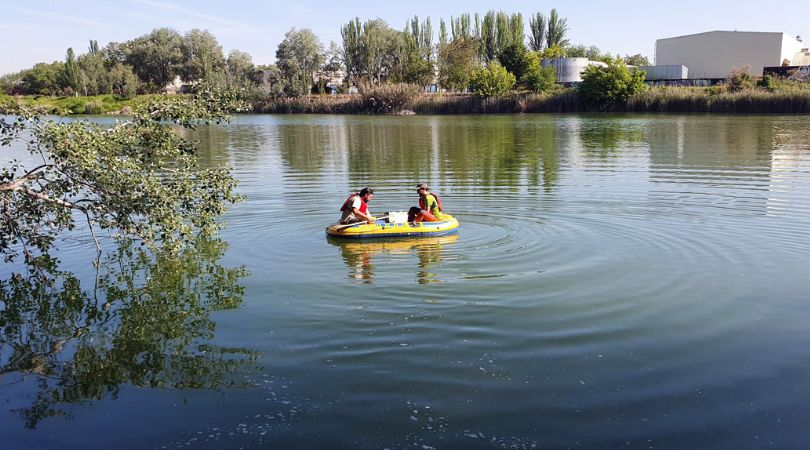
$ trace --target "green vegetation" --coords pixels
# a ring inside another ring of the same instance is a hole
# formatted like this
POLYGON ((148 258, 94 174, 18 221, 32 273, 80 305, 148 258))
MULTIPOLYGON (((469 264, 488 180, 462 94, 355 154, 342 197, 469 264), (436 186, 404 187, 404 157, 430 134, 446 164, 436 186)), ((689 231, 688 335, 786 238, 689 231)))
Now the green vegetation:
POLYGON ((0 107, 10 108, 16 105, 35 109, 45 114, 67 115, 72 114, 119 114, 124 113, 132 114, 132 111, 145 107, 149 102, 159 99, 161 95, 153 94, 141 95, 131 98, 126 98, 118 95, 110 94, 84 97, 80 96, 59 97, 45 96, 24 96, 14 97, 0 94, 0 107))
POLYGON ((107 230, 119 237, 136 239, 150 248, 171 252, 183 250, 197 236, 212 237, 218 229, 217 219, 229 205, 241 199, 234 191, 236 183, 227 169, 199 169, 193 143, 182 138, 166 122, 192 128, 198 122, 225 121, 227 111, 240 105, 234 93, 202 89, 193 96, 177 96, 156 99, 130 120, 109 126, 82 121, 60 122, 41 118, 26 108, 15 105, 0 112, 13 114, 12 118, 0 118, 0 145, 27 149, 36 162, 25 164, 9 153, 8 160, 0 172, 0 196, 4 218, 1 229, 0 251, 7 262, 21 261, 26 265, 50 272, 56 269, 57 261, 52 254, 55 239, 62 231, 75 229, 77 222, 86 223, 96 244, 100 248, 96 231, 107 230))
POLYGON ((614 107, 626 102, 629 97, 648 88, 644 82, 645 72, 637 70, 631 72, 621 60, 617 59, 607 63, 607 68, 593 65, 586 68, 582 76, 582 80, 578 90, 584 101, 601 108, 608 107, 614 107))
MULTIPOLYGON (((127 113, 149 101, 140 97, 173 90, 186 91, 202 85, 241 90, 253 103, 255 111, 299 112, 393 113, 425 103, 443 105, 438 110, 481 110, 475 101, 452 95, 429 102, 418 92, 471 93, 488 98, 486 109, 525 111, 535 110, 606 111, 641 108, 648 103, 656 108, 678 107, 684 95, 680 93, 668 100, 673 90, 654 88, 644 94, 643 74, 626 67, 651 65, 646 55, 613 55, 595 46, 569 43, 567 20, 552 8, 549 14, 533 13, 526 22, 522 14, 491 10, 482 15, 466 13, 439 21, 435 31, 431 18, 412 17, 398 30, 379 18, 362 21, 358 16, 341 26, 341 42, 325 46, 311 30, 292 28, 278 46, 275 65, 255 66, 249 54, 235 50, 225 57, 215 37, 206 31, 192 30, 184 35, 164 27, 129 41, 100 47, 93 39, 84 55, 68 48, 63 62, 41 63, 21 72, 0 77, 0 91, 15 97, 0 97, 0 104, 25 104, 53 114, 127 113), (577 56, 608 64, 608 68, 589 67, 584 74, 582 84, 575 92, 557 85, 553 67, 543 67, 541 60, 577 56), (525 101, 528 92, 566 99, 549 108, 525 101), (344 97, 340 94, 359 94, 358 98, 344 97)), ((731 74, 723 86, 688 91, 690 108, 705 110, 720 97, 717 89, 758 99, 769 94, 797 97, 787 104, 802 105, 803 93, 786 94, 780 80, 770 77, 756 79, 744 68, 731 74)))
POLYGON ((487 66, 480 68, 473 74, 472 81, 472 89, 475 94, 482 97, 498 97, 502 96, 514 86, 516 82, 515 76, 498 63, 492 60, 487 66))

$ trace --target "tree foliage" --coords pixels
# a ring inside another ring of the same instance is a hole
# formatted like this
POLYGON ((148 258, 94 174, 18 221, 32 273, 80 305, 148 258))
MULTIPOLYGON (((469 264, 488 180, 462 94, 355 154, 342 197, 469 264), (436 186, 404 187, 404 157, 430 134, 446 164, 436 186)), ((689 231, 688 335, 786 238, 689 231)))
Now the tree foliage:
POLYGON ((613 106, 626 102, 629 97, 647 88, 644 82, 646 72, 637 70, 630 71, 620 58, 609 62, 606 67, 592 65, 586 68, 582 75, 582 81, 578 88, 580 93, 586 101, 592 104, 607 107, 613 106))
POLYGON ((534 93, 547 92, 555 88, 556 84, 556 74, 553 66, 542 67, 539 56, 537 52, 529 52, 528 55, 529 64, 527 69, 519 80, 521 85, 534 93))
POLYGON ((641 54, 636 54, 634 55, 626 55, 623 60, 624 60, 625 64, 629 65, 638 66, 650 66, 652 65, 647 57, 641 54))
POLYGON ((546 36, 546 17, 541 13, 537 13, 530 17, 530 25, 529 46, 531 50, 538 52, 543 50, 546 36))
POLYGON ((212 81, 212 78, 224 74, 226 63, 222 48, 214 35, 207 31, 198 29, 192 29, 183 37, 180 47, 182 54, 182 60, 178 69, 178 75, 184 80, 191 82, 198 82, 202 80, 212 81))
POLYGON ((313 75, 320 67, 324 59, 322 44, 314 33, 308 29, 298 30, 294 28, 285 34, 285 39, 280 43, 276 54, 277 64, 286 83, 285 91, 291 95, 309 94, 313 84, 313 75))
POLYGON ((129 121, 108 126, 81 121, 60 122, 44 119, 20 109, 4 112, 16 114, 16 119, 0 118, 0 145, 26 148, 36 162, 30 164, 13 158, 0 171, 0 209, 3 219, 0 229, 0 250, 8 263, 22 258, 24 263, 50 270, 55 267, 56 260, 51 253, 55 240, 62 232, 73 229, 80 223, 86 223, 99 246, 97 231, 107 230, 118 236, 134 238, 153 248, 162 247, 170 251, 182 249, 197 235, 212 236, 218 229, 217 217, 240 197, 234 191, 236 182, 225 168, 199 169, 194 152, 194 145, 174 132, 167 122, 191 127, 200 122, 225 120, 227 111, 239 104, 234 94, 201 89, 196 95, 160 99, 129 121))
POLYGON ((555 46, 564 47, 568 45, 568 41, 566 37, 568 30, 567 19, 560 17, 556 10, 557 9, 552 9, 548 17, 546 29, 546 47, 549 48, 555 46))
POLYGON ((478 58, 479 42, 475 39, 459 39, 445 45, 440 51, 440 57, 443 63, 440 69, 440 84, 444 87, 451 90, 462 91, 466 90, 470 83, 471 77, 474 71, 479 67, 478 58))
POLYGON ((514 42, 501 51, 501 53, 498 58, 500 63, 508 71, 514 75, 516 79, 520 79, 529 69, 532 63, 532 52, 528 51, 522 42, 514 42))
POLYGON ((183 40, 181 35, 175 30, 168 28, 159 28, 146 35, 123 44, 124 62, 134 68, 137 76, 145 83, 150 86, 150 91, 157 92, 169 83, 173 81, 180 72, 183 59, 183 40))
POLYGON ((514 75, 509 72, 497 62, 492 61, 485 66, 479 69, 473 74, 471 83, 473 91, 476 95, 483 97, 496 97, 501 96, 514 87, 516 80, 514 75))

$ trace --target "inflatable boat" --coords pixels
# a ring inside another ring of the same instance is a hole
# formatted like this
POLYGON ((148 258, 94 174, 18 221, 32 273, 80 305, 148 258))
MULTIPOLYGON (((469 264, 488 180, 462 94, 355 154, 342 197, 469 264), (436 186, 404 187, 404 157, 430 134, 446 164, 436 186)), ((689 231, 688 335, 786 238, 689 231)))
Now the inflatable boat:
POLYGON ((373 223, 360 223, 348 225, 336 223, 326 228, 326 233, 329 237, 354 239, 365 238, 384 238, 430 236, 441 236, 456 233, 460 223, 454 217, 447 215, 447 219, 439 222, 391 222, 387 219, 381 219, 373 223))

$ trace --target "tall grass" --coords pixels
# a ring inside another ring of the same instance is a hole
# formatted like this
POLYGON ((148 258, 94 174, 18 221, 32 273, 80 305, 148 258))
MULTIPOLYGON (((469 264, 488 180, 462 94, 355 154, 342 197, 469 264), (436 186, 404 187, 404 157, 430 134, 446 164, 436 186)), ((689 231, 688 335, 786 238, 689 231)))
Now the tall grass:
POLYGON ((806 114, 810 113, 810 89, 805 89, 800 87, 770 91, 766 89, 758 88, 745 89, 736 91, 708 88, 678 87, 662 87, 649 90, 631 97, 626 104, 616 109, 632 112, 673 112, 696 113, 763 113, 806 114))
POLYGON ((75 96, 61 97, 39 96, 17 96, 13 97, 7 96, 1 100, 6 103, 13 102, 36 108, 46 114, 66 115, 77 114, 118 114, 127 108, 134 109, 144 105, 157 95, 143 95, 128 99, 117 95, 108 94, 96 96, 75 96))
MULTIPOLYGON (((486 114, 509 113, 567 113, 605 111, 628 112, 727 113, 755 113, 810 114, 810 83, 777 80, 766 87, 750 87, 735 91, 727 86, 699 87, 654 87, 633 96, 626 102, 607 109, 586 104, 574 89, 562 89, 549 93, 517 93, 495 98, 482 98, 469 94, 435 93, 420 93, 418 88, 407 85, 388 85, 379 87, 360 95, 317 95, 286 98, 266 98, 253 101, 253 110, 258 113, 363 114, 395 114, 405 111, 413 111, 419 114, 486 114)), ((157 95, 142 95, 129 100, 112 94, 92 97, 0 96, 0 104, 24 103, 46 113, 57 114, 93 114, 120 113, 141 107, 157 95)))

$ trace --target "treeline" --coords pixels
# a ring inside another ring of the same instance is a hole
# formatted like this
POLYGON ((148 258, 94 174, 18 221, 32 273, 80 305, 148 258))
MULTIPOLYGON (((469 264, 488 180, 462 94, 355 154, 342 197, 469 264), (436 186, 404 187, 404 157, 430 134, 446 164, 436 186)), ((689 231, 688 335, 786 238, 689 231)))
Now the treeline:
POLYGON ((221 46, 213 35, 207 31, 194 29, 183 35, 171 29, 161 28, 133 40, 121 43, 113 42, 102 48, 96 40, 91 40, 87 52, 78 56, 73 48, 68 48, 64 61, 37 64, 32 68, 0 77, 0 87, 4 93, 11 95, 50 95, 55 96, 116 94, 125 97, 131 97, 137 94, 159 93, 178 76, 183 80, 199 81, 203 80, 231 86, 255 85, 261 80, 262 72, 255 67, 249 54, 237 50, 231 51, 226 58, 221 46))
MULTIPOLYGON (((194 29, 183 35, 171 29, 162 28, 127 42, 111 43, 101 49, 96 41, 91 41, 87 52, 79 55, 72 49, 67 49, 65 61, 37 64, 33 68, 0 77, 0 88, 7 94, 37 95, 84 95, 114 94, 130 97, 136 94, 161 92, 179 76, 187 85, 204 81, 216 85, 244 87, 268 97, 298 96, 313 93, 325 93, 331 86, 344 93, 355 87, 361 92, 386 84, 406 83, 424 87, 433 84, 445 91, 464 91, 471 87, 490 96, 515 87, 540 93, 554 85, 553 71, 541 68, 540 59, 566 56, 608 61, 616 58, 594 46, 570 45, 567 21, 553 8, 549 14, 535 13, 526 21, 522 14, 490 11, 485 14, 462 14, 447 21, 440 19, 436 28, 430 18, 408 20, 402 29, 394 29, 381 19, 362 20, 355 18, 341 27, 342 42, 325 46, 310 29, 290 29, 276 50, 276 64, 257 67, 249 54, 234 49, 226 58, 216 38, 210 32, 194 29)), ((623 58, 629 64, 650 64, 644 56, 636 55, 623 58)))

